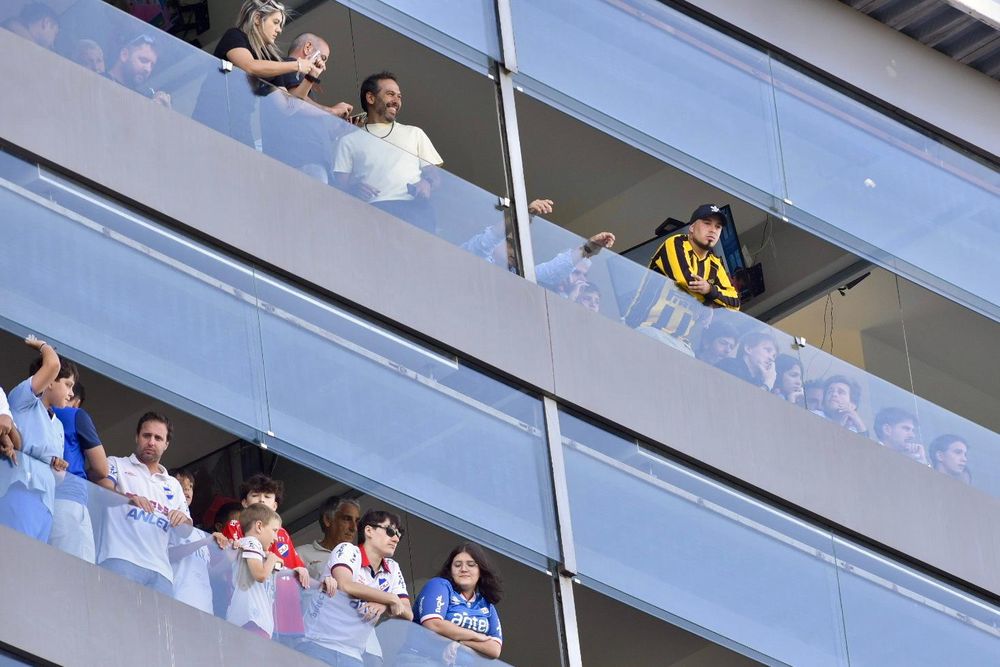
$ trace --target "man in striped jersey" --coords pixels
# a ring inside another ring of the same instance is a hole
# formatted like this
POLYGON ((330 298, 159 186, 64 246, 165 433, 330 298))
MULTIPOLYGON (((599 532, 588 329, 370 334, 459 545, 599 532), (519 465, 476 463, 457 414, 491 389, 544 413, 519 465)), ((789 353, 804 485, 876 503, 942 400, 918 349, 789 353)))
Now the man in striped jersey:
POLYGON ((653 255, 648 267, 651 272, 647 274, 624 319, 629 326, 638 327, 639 331, 688 354, 694 356, 690 340, 700 322, 706 324, 711 313, 705 307, 738 310, 740 306, 739 297, 721 260, 712 250, 719 240, 723 228, 728 222, 718 206, 704 203, 691 214, 689 231, 668 237, 653 255))

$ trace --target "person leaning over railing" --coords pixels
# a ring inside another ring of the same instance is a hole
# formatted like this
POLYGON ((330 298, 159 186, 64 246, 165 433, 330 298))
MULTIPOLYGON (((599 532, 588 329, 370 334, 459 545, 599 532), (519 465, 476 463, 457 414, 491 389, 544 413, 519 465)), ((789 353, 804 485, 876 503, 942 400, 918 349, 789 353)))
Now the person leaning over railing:
POLYGON ((339 544, 331 554, 323 571, 334 578, 338 585, 338 593, 332 597, 322 596, 314 597, 306 615, 306 640, 296 647, 301 652, 329 665, 340 667, 363 667, 363 656, 375 623, 384 615, 411 621, 413 616, 403 575, 398 564, 392 559, 403 533, 399 516, 391 512, 369 509, 361 518, 358 525, 358 546, 346 542, 339 544))
POLYGON ((494 659, 500 656, 503 640, 500 619, 495 606, 502 598, 502 581, 499 573, 490 562, 483 549, 474 543, 465 543, 455 548, 444 561, 436 577, 428 581, 414 600, 414 622, 453 642, 447 646, 443 657, 436 644, 413 637, 398 659, 396 664, 442 664, 455 664, 456 653, 460 646, 465 646, 486 657, 494 659))
POLYGON ((64 444, 63 457, 68 463, 67 473, 56 489, 53 526, 49 544, 93 564, 96 559, 96 545, 91 514, 88 507, 89 487, 88 481, 99 482, 107 477, 109 471, 106 453, 91 416, 81 407, 84 399, 83 386, 77 377, 73 390, 74 394, 66 407, 54 407, 53 411, 62 424, 64 432, 64 444))
POLYGON ((42 542, 48 542, 51 533, 55 503, 56 480, 65 474, 67 463, 63 458, 64 436, 62 424, 51 412, 52 407, 64 407, 71 397, 77 372, 74 364, 60 357, 51 345, 29 335, 24 342, 41 355, 31 363, 29 377, 12 389, 8 396, 10 413, 21 434, 21 455, 7 449, 7 460, 0 463, 0 523, 42 542))
MULTIPOLYGON (((261 135, 263 152, 295 168, 324 183, 330 183, 334 138, 349 130, 347 124, 336 122, 336 118, 347 119, 354 107, 344 102, 328 107, 320 104, 310 97, 321 80, 318 75, 295 72, 272 78, 270 82, 277 87, 266 99, 261 108, 261 135), (287 91, 287 96, 278 90, 287 91)), ((315 63, 315 71, 325 74, 331 48, 324 39, 312 33, 303 33, 296 37, 289 48, 287 60, 308 59, 315 63)))
POLYGON ((236 27, 230 28, 223 34, 214 51, 215 57, 228 61, 247 74, 248 87, 225 86, 212 74, 207 75, 192 115, 199 121, 250 146, 255 146, 251 121, 256 103, 255 95, 265 95, 271 91, 271 87, 261 85, 259 79, 267 80, 284 74, 297 73, 318 77, 321 72, 310 59, 300 58, 286 62, 276 44, 287 17, 287 12, 283 4, 274 0, 244 0, 239 12, 236 27))
MULTIPOLYGON (((591 265, 591 258, 603 249, 612 247, 616 239, 613 233, 604 231, 596 234, 580 245, 563 251, 551 259, 535 266, 536 281, 542 286, 574 301, 578 301, 591 265)), ((507 265, 509 271, 516 272, 516 261, 514 254, 513 238, 505 234, 505 222, 501 220, 485 229, 462 244, 462 248, 492 264, 507 265)), ((537 199, 528 204, 529 215, 550 214, 554 209, 554 201, 547 199, 537 199)))
POLYGON ((654 275, 646 275, 624 317, 625 323, 641 332, 691 356, 695 356, 690 342, 698 323, 706 321, 709 311, 704 310, 701 305, 713 308, 740 309, 740 300, 721 259, 712 252, 728 220, 717 205, 703 204, 691 214, 688 232, 676 234, 667 238, 655 252, 648 265, 649 270, 667 277, 666 282, 654 275), (697 300, 684 297, 683 292, 697 300))

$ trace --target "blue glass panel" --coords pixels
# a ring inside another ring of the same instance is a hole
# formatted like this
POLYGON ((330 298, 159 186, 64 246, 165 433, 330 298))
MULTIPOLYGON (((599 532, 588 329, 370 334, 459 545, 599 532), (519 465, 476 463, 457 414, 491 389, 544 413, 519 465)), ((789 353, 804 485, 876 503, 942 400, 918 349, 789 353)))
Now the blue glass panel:
POLYGON ((506 539, 537 554, 556 557, 553 505, 540 400, 473 370, 455 359, 331 305, 323 304, 304 293, 262 278, 257 287, 262 306, 261 324, 272 426, 277 438, 464 522, 506 539))
POLYGON ((435 34, 429 35, 419 26, 412 25, 400 26, 410 28, 407 32, 416 32, 448 50, 452 39, 496 60, 500 60, 498 31, 493 0, 373 0, 337 0, 343 4, 366 14, 377 16, 391 25, 401 23, 400 14, 434 29, 435 34))
POLYGON ((667 145, 764 193, 777 194, 784 192, 779 159, 768 57, 707 27, 654 0, 629 0, 581 3, 573 0, 515 0, 511 1, 520 73, 538 82, 537 86, 525 81, 527 92, 547 98, 549 87, 571 99, 576 112, 599 126, 620 123, 639 131, 647 138, 667 145))
POLYGON ((790 665, 847 665, 830 535, 671 463, 634 443, 610 434, 565 413, 560 413, 574 539, 580 573, 618 592, 687 622, 689 628, 711 638, 715 636, 790 665))
POLYGON ((0 222, 8 259, 0 265, 4 317, 137 378, 259 431, 267 431, 258 321, 252 272, 211 251, 192 245, 187 240, 87 190, 7 154, 0 154, 0 222))
POLYGON ((835 545, 837 556, 841 563, 840 586, 851 665, 895 665, 920 666, 996 664, 1000 651, 1000 609, 865 549, 837 539, 835 545))
POLYGON ((1000 172, 907 127, 780 63, 773 64, 783 160, 793 211, 832 224, 826 235, 895 270, 996 318, 1000 317, 1000 288, 993 274, 992 250, 1000 245, 1000 227, 995 223, 1000 213, 1000 172))

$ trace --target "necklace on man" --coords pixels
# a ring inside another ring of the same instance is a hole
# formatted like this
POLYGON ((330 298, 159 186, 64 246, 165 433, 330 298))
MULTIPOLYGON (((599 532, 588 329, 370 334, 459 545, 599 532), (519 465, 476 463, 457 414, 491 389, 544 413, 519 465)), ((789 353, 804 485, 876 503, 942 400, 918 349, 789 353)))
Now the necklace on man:
POLYGON ((384 139, 390 135, 394 129, 395 125, 395 121, 392 121, 389 131, 385 135, 381 136, 376 135, 370 132, 368 128, 369 124, 365 123, 364 127, 365 131, 371 134, 377 138, 384 139))

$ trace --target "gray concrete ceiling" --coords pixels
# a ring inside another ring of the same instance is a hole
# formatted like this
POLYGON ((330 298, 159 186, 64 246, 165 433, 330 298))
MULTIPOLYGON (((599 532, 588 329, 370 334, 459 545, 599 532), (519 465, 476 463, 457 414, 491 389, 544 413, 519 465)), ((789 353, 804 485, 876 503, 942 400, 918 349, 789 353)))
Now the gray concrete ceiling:
POLYGON ((868 15, 886 25, 954 59, 995 79, 1000 80, 1000 10, 995 2, 991 12, 987 2, 960 0, 839 0, 844 3, 868 15))

